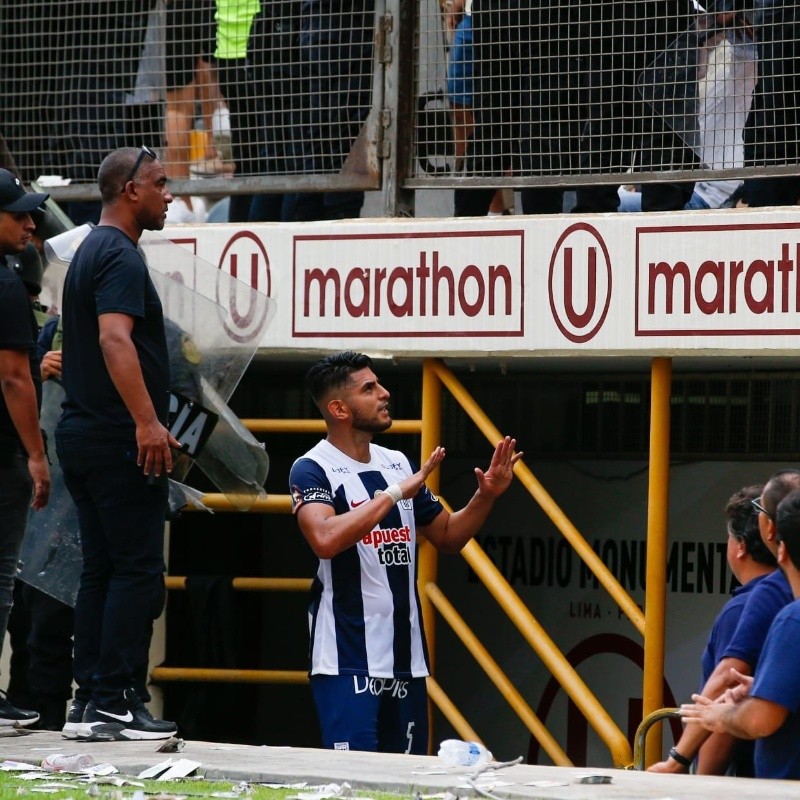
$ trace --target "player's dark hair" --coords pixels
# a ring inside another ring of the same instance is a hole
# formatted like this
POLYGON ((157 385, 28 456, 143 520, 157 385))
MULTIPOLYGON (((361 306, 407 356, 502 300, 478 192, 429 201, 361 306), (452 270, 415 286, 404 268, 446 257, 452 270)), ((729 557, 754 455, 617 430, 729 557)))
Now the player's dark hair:
POLYGON ((313 399, 318 405, 330 390, 344 386, 350 374, 363 369, 372 367, 372 361, 369 356, 351 351, 345 351, 329 355, 317 362, 307 371, 305 379, 306 386, 313 399))

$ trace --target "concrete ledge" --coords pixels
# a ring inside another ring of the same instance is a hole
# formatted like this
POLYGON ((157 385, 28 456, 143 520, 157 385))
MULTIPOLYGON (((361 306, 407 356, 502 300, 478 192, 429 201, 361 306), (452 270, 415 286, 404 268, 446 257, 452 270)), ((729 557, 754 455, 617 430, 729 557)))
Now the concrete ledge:
MULTIPOLYGON (((195 741, 187 741, 183 750, 177 754, 157 753, 160 742, 132 742, 86 743, 63 739, 58 732, 32 732, 28 735, 0 737, 0 760, 14 760, 37 764, 50 753, 88 753, 98 762, 112 763, 122 774, 133 775, 168 758, 185 758, 202 763, 199 771, 208 778, 256 783, 347 782, 356 790, 392 792, 405 797, 449 791, 460 796, 479 796, 479 792, 465 785, 465 779, 476 774, 475 768, 443 768, 438 757, 429 757, 285 747, 271 747, 195 741)), ((767 800, 797 796, 798 784, 794 782, 693 776, 666 776, 623 770, 516 765, 493 772, 497 783, 479 784, 494 796, 546 800, 708 800, 715 797, 730 800, 767 800), (580 784, 580 778, 588 774, 610 776, 611 785, 580 784), (561 784, 556 786, 535 786, 530 784, 544 781, 561 784)))

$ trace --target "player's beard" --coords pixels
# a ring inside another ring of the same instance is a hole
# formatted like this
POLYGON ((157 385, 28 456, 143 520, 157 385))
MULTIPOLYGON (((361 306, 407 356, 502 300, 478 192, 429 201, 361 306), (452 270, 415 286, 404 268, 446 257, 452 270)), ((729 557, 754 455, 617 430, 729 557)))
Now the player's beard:
POLYGON ((392 424, 392 420, 390 416, 385 422, 375 418, 368 418, 354 411, 352 423, 353 428, 362 432, 373 433, 380 433, 388 429, 392 424))

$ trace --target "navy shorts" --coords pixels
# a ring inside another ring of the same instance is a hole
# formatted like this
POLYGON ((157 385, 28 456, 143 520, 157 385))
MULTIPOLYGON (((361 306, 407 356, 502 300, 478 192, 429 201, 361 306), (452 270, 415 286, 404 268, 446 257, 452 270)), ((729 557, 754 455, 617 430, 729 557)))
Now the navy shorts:
POLYGON ((428 747, 428 721, 426 678, 401 679, 354 676, 311 675, 310 684, 320 723, 323 748, 334 749, 426 755, 428 747))
POLYGON ((464 106, 471 106, 473 102, 473 36, 471 20, 471 16, 463 15, 455 30, 453 42, 450 50, 447 71, 447 93, 451 102, 464 106))

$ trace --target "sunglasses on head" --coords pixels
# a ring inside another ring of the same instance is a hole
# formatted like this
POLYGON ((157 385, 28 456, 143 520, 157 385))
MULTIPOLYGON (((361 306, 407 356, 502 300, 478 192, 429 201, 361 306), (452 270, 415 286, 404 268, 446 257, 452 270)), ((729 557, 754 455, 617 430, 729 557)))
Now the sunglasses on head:
POLYGON ((145 157, 149 157, 155 161, 158 157, 154 150, 142 144, 140 152, 132 168, 128 174, 123 184, 123 191, 126 184, 134 178, 145 157))

